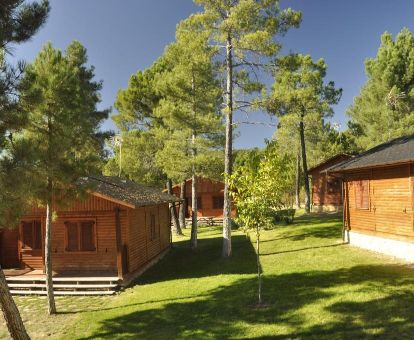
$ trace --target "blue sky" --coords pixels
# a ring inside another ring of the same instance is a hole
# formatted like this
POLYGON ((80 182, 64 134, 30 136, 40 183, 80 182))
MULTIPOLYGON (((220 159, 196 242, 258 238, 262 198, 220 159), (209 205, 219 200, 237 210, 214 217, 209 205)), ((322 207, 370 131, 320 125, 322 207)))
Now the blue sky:
MULTIPOLYGON (((63 49, 74 39, 79 40, 88 50, 89 62, 96 67, 96 78, 103 81, 102 101, 101 106, 105 108, 113 105, 118 89, 126 87, 130 75, 149 66, 163 52, 165 45, 174 40, 175 27, 178 22, 199 9, 189 0, 51 0, 52 11, 46 24, 40 32, 28 43, 15 47, 13 58, 31 61, 46 42, 51 41, 55 47, 63 49)), ((333 120, 341 124, 343 129, 346 125, 346 110, 365 82, 364 59, 375 56, 379 46, 381 34, 386 31, 396 34, 405 26, 414 32, 414 0, 345 0, 292 0, 281 2, 282 7, 290 7, 303 12, 303 21, 301 27, 293 30, 280 40, 283 45, 283 53, 296 52, 311 54, 313 58, 324 58, 328 66, 327 80, 333 80, 344 92, 341 102, 335 108, 335 116, 333 120)), ((275 127, 256 125, 247 125, 239 127, 239 136, 235 143, 235 148, 246 148, 264 145, 264 138, 270 138, 274 132, 275 127)), ((250 115, 251 121, 268 121, 267 115, 259 113, 250 115)), ((109 121, 104 124, 104 129, 113 129, 113 122, 109 121)), ((245 120, 244 116, 238 119, 245 120)))

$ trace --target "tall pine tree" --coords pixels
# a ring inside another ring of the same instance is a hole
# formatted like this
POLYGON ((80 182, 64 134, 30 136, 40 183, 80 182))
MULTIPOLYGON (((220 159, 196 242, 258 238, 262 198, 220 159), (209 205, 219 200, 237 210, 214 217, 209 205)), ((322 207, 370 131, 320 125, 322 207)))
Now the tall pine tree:
POLYGON ((48 299, 48 309, 50 314, 56 313, 56 309, 53 292, 52 269, 52 241, 53 219, 57 207, 68 204, 84 190, 79 185, 79 178, 98 171, 103 150, 101 141, 99 137, 99 127, 101 123, 108 115, 106 111, 98 111, 96 107, 100 100, 99 92, 102 86, 100 82, 94 81, 94 68, 87 66, 87 59, 86 50, 80 43, 75 41, 69 45, 64 53, 52 47, 50 43, 45 46, 33 63, 29 65, 22 83, 22 105, 29 113, 29 123, 23 131, 22 139, 30 142, 30 148, 33 164, 32 172, 33 176, 33 198, 41 205, 46 207, 45 256, 46 280, 48 299))
POLYGON ((226 120, 225 165, 225 178, 223 222, 223 245, 222 254, 225 258, 231 255, 231 199, 229 185, 227 180, 232 174, 233 152, 233 112, 251 106, 252 95, 261 91, 264 87, 258 80, 257 75, 270 58, 275 56, 280 49, 280 45, 275 39, 277 35, 284 34, 289 28, 298 26, 301 19, 301 14, 290 9, 280 10, 279 0, 195 0, 193 1, 203 7, 203 12, 192 15, 187 21, 187 29, 197 32, 203 31, 209 34, 209 43, 222 50, 217 59, 221 64, 222 77, 223 81, 222 92, 225 99, 223 114, 226 120), (241 96, 235 97, 238 92, 241 96))
POLYGON ((393 41, 391 33, 384 33, 381 38, 381 44, 375 58, 365 60, 365 67, 368 80, 361 90, 360 94, 355 98, 347 113, 350 117, 350 130, 354 132, 358 146, 363 150, 397 137, 414 133, 414 37, 408 29, 404 28, 393 41))
MULTIPOLYGON (((296 127, 298 143, 294 143, 300 146, 300 154, 302 162, 302 167, 305 191, 305 208, 306 212, 310 212, 310 189, 309 185, 307 153, 305 134, 305 122, 313 123, 322 127, 324 118, 331 117, 333 113, 332 105, 339 101, 342 91, 334 88, 334 82, 324 83, 324 78, 326 75, 326 63, 321 59, 315 62, 309 55, 294 54, 279 59, 274 70, 275 80, 268 103, 268 110, 280 117, 283 117, 286 123, 289 123, 296 127)), ((311 124, 306 124, 308 129, 312 130, 311 124)))
POLYGON ((219 109, 221 94, 220 88, 215 76, 213 61, 216 49, 208 46, 208 35, 204 33, 195 33, 183 30, 180 25, 177 30, 176 41, 167 48, 163 56, 165 63, 170 67, 157 77, 157 90, 162 97, 155 111, 155 115, 163 122, 161 126, 164 148, 157 153, 158 162, 170 178, 174 178, 177 182, 183 180, 187 174, 191 176, 192 190, 192 214, 191 245, 193 249, 197 248, 197 198, 197 177, 204 174, 202 169, 210 160, 204 156, 209 150, 222 148, 223 137, 222 121, 219 109))
MULTIPOLYGON (((0 127, 0 151, 2 158, 0 165, 0 184, 2 189, 0 196, 0 226, 9 226, 16 223, 25 206, 25 196, 21 194, 26 178, 25 173, 27 169, 22 152, 25 148, 16 150, 10 142, 12 138, 10 133, 20 129, 26 121, 24 112, 20 111, 17 104, 18 98, 19 73, 7 64, 6 56, 13 44, 24 43, 32 37, 46 21, 50 9, 48 0, 26 4, 21 0, 5 0, 0 2, 0 127)), ((18 310, 9 291, 2 268, 0 266, 0 306, 10 334, 13 339, 29 339, 18 310)))

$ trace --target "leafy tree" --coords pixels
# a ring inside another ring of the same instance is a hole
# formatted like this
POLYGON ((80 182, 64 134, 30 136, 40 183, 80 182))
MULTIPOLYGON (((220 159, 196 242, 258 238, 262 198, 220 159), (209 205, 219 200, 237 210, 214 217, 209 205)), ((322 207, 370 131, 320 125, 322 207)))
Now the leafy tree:
MULTIPOLYGON (((305 211, 310 212, 310 190, 309 186, 307 152, 305 138, 305 125, 306 121, 318 124, 323 124, 323 119, 333 115, 332 105, 339 101, 342 91, 334 88, 334 82, 324 83, 324 78, 326 75, 326 65, 322 58, 315 63, 309 55, 294 54, 283 57, 278 60, 274 71, 275 75, 275 80, 270 97, 266 104, 268 111, 273 113, 280 117, 285 117, 287 124, 293 124, 297 126, 297 134, 294 134, 299 138, 299 142, 301 154, 303 175, 305 190, 305 211)), ((307 127, 311 130, 311 126, 307 127)))
POLYGON ((103 84, 93 81, 94 75, 93 67, 86 67, 87 59, 86 50, 80 43, 75 41, 70 44, 64 53, 52 47, 50 43, 45 46, 33 63, 28 66, 22 84, 22 105, 29 113, 29 123, 25 128, 22 138, 30 142, 30 150, 33 160, 33 198, 41 205, 46 207, 45 257, 46 279, 49 315, 56 313, 56 309, 53 292, 52 269, 52 225, 56 207, 68 204, 83 191, 79 184, 79 179, 98 170, 102 153, 102 144, 98 134, 100 123, 107 118, 107 111, 97 111, 96 106, 100 99, 99 92, 103 84))
POLYGON ((115 123, 121 132, 122 144, 122 164, 120 164, 119 149, 114 148, 115 157, 110 160, 105 168, 104 172, 108 174, 118 174, 120 166, 122 167, 122 174, 135 181, 157 187, 163 187, 166 180, 167 179, 163 171, 156 163, 155 158, 157 151, 163 147, 163 142, 154 133, 154 129, 159 126, 162 122, 154 116, 154 110, 160 101, 161 97, 157 92, 155 85, 155 79, 156 75, 164 70, 166 66, 162 59, 158 59, 151 67, 143 71, 139 71, 130 77, 127 88, 119 90, 115 104, 115 108, 120 112, 112 117, 115 123))
POLYGON ((393 39, 390 33, 384 33, 381 38, 381 44, 375 58, 365 60, 365 67, 368 80, 361 90, 360 94, 356 97, 347 112, 351 119, 352 130, 355 134, 358 147, 365 149, 397 137, 414 133, 414 38, 409 29, 405 28, 393 39))
POLYGON ((285 200, 286 193, 290 191, 292 185, 294 169, 294 158, 288 155, 281 155, 274 144, 269 146, 262 157, 252 154, 250 158, 235 170, 229 179, 230 187, 232 190, 232 195, 238 212, 236 220, 246 232, 255 232, 256 236, 256 247, 258 278, 258 304, 262 305, 262 281, 260 259, 260 235, 263 228, 273 226, 273 218, 274 212, 285 207, 287 203, 285 200))
POLYGON ((157 165, 155 157, 157 152, 162 146, 159 140, 155 137, 151 131, 141 130, 131 130, 121 132, 122 140, 122 161, 120 158, 120 148, 113 146, 114 157, 110 159, 105 166, 104 173, 106 175, 118 176, 121 168, 121 175, 125 176, 134 181, 154 187, 163 188, 167 178, 161 168, 157 165))
POLYGON ((206 156, 206 152, 222 147, 222 120, 219 112, 220 96, 220 90, 218 82, 216 81, 212 59, 216 51, 207 45, 207 35, 202 33, 195 33, 182 30, 179 25, 176 36, 176 42, 168 46, 163 56, 164 62, 169 66, 167 70, 158 75, 156 85, 158 92, 162 97, 154 113, 157 118, 162 121, 160 127, 164 148, 157 153, 157 160, 160 167, 164 170, 168 177, 180 182, 188 176, 192 177, 192 216, 191 245, 193 249, 197 248, 197 177, 203 174, 203 167, 211 161, 206 156))
POLYGON ((260 71, 261 67, 265 65, 268 58, 275 56, 280 49, 280 44, 275 41, 276 35, 284 34, 289 28, 298 26, 301 19, 301 14, 290 9, 279 9, 279 0, 193 0, 204 8, 203 12, 192 15, 187 21, 187 26, 189 30, 208 32, 210 44, 224 49, 225 53, 218 55, 217 59, 221 66, 223 81, 223 87, 222 92, 225 97, 225 106, 223 113, 226 119, 225 172, 223 239, 223 249, 222 254, 225 258, 231 255, 231 200, 228 179, 231 175, 233 159, 232 149, 233 131, 233 112, 239 110, 250 107, 252 97, 263 89, 263 85, 258 80, 257 76, 260 71), (234 96, 240 94, 238 98, 234 96))
MULTIPOLYGON (((6 55, 10 50, 11 45, 23 43, 31 38, 46 21, 50 8, 47 0, 26 4, 21 0, 5 0, 0 2, 0 125, 0 152, 2 156, 0 164, 0 185, 2 189, 0 196, 0 226, 9 226, 15 224, 27 203, 21 189, 25 182, 25 164, 21 154, 24 148, 17 151, 11 143, 12 139, 10 133, 19 129, 26 122, 25 115, 17 108, 19 73, 23 71, 23 64, 20 63, 20 70, 15 70, 6 63, 6 55)), ((29 339, 18 310, 9 291, 2 268, 0 266, 0 306, 10 334, 13 339, 29 339)))

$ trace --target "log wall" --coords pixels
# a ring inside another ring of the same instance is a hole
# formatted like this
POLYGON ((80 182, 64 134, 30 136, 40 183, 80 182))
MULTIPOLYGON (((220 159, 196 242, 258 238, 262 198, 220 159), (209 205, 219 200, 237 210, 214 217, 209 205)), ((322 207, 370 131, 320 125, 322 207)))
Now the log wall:
POLYGON ((414 174, 414 166, 409 164, 399 166, 376 168, 370 170, 350 173, 345 175, 344 184, 346 199, 346 222, 350 230, 371 235, 385 237, 400 240, 414 242, 413 187, 412 175, 414 174), (357 209, 356 202, 357 180, 369 180, 369 204, 368 209, 357 209))
POLYGON ((129 224, 129 231, 128 235, 129 243, 129 271, 133 272, 138 270, 166 249, 170 247, 171 230, 170 223, 170 213, 168 204, 161 204, 155 206, 143 207, 135 210, 131 210, 129 224), (151 215, 154 215, 155 219, 155 235, 152 234, 151 227, 151 215))
MULTIPOLYGON (((210 216, 218 218, 223 218, 223 208, 213 208, 213 197, 224 197, 224 183, 222 182, 200 177, 197 181, 197 192, 199 200, 201 200, 201 208, 198 206, 197 217, 210 216)), ((191 207, 191 203, 192 191, 191 190, 192 180, 190 179, 186 181, 186 189, 185 196, 187 203, 187 212, 186 217, 190 217, 192 211, 191 207)), ((173 186, 173 194, 180 198, 180 185, 173 186)), ((235 217, 237 213, 233 207, 232 212, 232 216, 235 217)))

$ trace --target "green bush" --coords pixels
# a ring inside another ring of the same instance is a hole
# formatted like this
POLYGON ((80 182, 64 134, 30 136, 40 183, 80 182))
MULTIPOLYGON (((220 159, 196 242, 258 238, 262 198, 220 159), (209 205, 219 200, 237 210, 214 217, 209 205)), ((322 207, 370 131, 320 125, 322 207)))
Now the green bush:
POLYGON ((275 224, 283 222, 287 224, 289 224, 293 223, 296 210, 294 209, 284 209, 276 211, 273 214, 273 220, 275 224))

